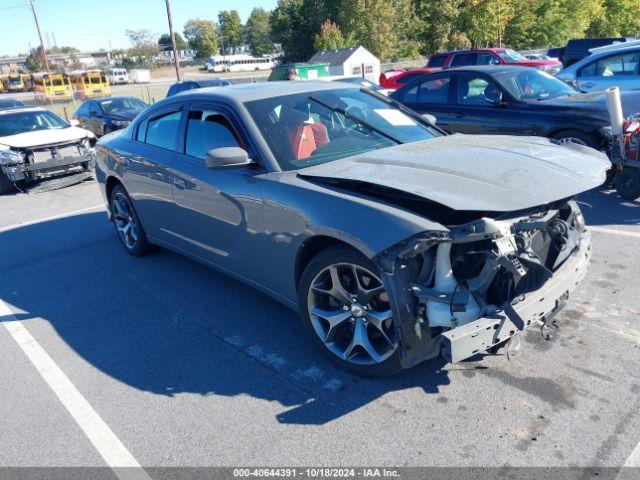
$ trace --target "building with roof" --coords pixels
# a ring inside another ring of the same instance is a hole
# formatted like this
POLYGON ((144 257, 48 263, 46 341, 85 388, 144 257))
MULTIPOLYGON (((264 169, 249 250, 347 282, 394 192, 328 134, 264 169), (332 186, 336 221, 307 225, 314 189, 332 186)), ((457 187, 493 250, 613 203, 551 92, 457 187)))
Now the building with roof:
POLYGON ((350 76, 356 76, 363 77, 377 84, 380 73, 380 60, 374 55, 362 46, 347 48, 317 52, 307 63, 328 63, 331 75, 352 77, 350 76))

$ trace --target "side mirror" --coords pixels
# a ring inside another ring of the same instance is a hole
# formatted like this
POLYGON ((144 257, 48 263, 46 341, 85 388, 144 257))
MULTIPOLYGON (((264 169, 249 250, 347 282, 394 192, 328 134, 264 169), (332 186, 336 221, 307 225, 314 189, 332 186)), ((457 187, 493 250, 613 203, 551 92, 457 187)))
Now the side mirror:
POLYGON ((70 126, 76 126, 76 127, 80 125, 80 122, 76 119, 70 119, 68 123, 69 123, 70 126))
POLYGON ((205 160, 207 167, 213 169, 219 169, 239 167, 247 166, 255 163, 249 157, 247 152, 243 149, 239 147, 221 147, 208 151, 205 160))
POLYGON ((496 89, 491 89, 487 94, 485 91, 485 95, 484 98, 486 102, 496 106, 500 106, 504 105, 503 96, 502 92, 496 89))
POLYGON ((433 115, 429 114, 422 114, 421 117, 424 121, 430 125, 435 127, 437 122, 437 118, 433 115))

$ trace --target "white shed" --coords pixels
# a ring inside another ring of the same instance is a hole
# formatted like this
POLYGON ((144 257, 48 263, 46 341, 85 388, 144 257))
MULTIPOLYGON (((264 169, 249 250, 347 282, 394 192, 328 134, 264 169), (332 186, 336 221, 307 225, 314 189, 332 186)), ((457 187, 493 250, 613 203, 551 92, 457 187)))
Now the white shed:
POLYGON ((374 55, 362 46, 334 50, 322 51, 316 53, 307 63, 329 63, 331 75, 352 77, 351 76, 363 77, 378 84, 380 72, 380 60, 374 55))

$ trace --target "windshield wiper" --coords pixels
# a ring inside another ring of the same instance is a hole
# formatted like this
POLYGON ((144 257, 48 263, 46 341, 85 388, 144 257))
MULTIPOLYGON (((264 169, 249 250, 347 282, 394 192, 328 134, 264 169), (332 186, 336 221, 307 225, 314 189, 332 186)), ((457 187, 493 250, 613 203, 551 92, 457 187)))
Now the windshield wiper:
POLYGON ((334 112, 338 113, 351 120, 361 125, 370 130, 375 132, 392 141, 397 144, 402 144, 403 142, 391 135, 374 126, 368 122, 352 115, 344 109, 339 107, 333 106, 327 103, 312 96, 309 97, 309 99, 317 103, 334 112))

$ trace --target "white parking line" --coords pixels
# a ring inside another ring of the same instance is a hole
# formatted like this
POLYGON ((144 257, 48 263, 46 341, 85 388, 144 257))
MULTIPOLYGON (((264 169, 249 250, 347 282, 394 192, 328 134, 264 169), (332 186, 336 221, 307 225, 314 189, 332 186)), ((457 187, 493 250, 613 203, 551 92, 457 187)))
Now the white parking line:
POLYGON ((633 232, 625 230, 612 229, 603 227, 599 227, 589 226, 589 229, 595 232, 616 235, 632 237, 636 238, 640 238, 640 232, 633 232))
POLYGON ((0 233, 1 233, 15 229, 49 221, 55 220, 93 211, 99 211, 105 209, 105 204, 95 206, 64 213, 53 216, 42 218, 37 220, 29 221, 4 227, 0 227, 0 233))
POLYGON ((30 333, 21 321, 17 320, 14 314, 4 302, 0 299, 0 317, 6 329, 34 366, 76 422, 117 477, 121 480, 152 480, 137 461, 59 367, 30 333))
POLYGON ((624 467, 632 467, 636 468, 640 467, 640 443, 639 443, 631 454, 629 458, 627 460, 624 465, 624 467))

